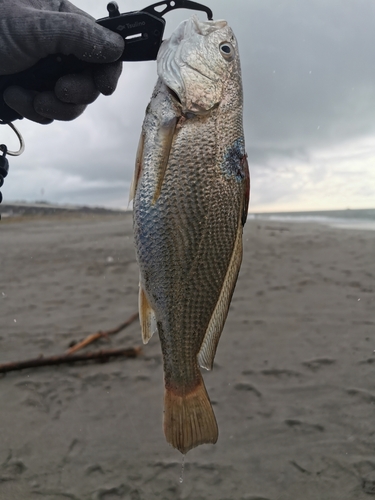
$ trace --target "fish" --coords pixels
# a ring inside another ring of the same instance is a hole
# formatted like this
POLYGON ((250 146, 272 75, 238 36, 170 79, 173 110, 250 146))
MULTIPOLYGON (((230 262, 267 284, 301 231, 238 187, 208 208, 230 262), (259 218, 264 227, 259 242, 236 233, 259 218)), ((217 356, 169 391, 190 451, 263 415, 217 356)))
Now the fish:
POLYGON ((140 270, 139 313, 143 342, 147 343, 156 331, 160 338, 164 370, 164 433, 167 442, 184 454, 198 445, 217 442, 218 426, 204 383, 200 368, 212 369, 217 346, 223 329, 242 260, 242 234, 248 211, 250 184, 243 126, 243 95, 238 42, 226 20, 201 21, 195 15, 179 25, 170 38, 162 43, 157 59, 158 78, 143 122, 130 197, 133 202, 133 223, 136 254, 140 270))

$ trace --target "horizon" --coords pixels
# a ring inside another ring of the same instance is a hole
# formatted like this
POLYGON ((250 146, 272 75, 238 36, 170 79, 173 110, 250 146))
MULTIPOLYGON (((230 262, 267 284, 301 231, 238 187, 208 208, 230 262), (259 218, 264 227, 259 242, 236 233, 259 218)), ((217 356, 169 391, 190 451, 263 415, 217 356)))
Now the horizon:
MULTIPOLYGON (((0 206, 0 210, 7 206, 38 206, 42 207, 44 206, 52 208, 57 207, 55 208, 81 209, 86 207, 89 209, 101 209, 111 211, 121 211, 125 212, 132 211, 132 207, 110 206, 87 203, 77 204, 61 203, 45 200, 36 200, 32 201, 20 200, 4 200, 0 206)), ((249 209, 247 214, 272 214, 276 213, 279 214, 286 213, 284 214, 299 213, 340 212, 351 211, 355 212, 366 211, 375 211, 375 206, 370 207, 365 207, 353 208, 349 207, 345 208, 309 209, 299 210, 273 210, 257 211, 249 209)))

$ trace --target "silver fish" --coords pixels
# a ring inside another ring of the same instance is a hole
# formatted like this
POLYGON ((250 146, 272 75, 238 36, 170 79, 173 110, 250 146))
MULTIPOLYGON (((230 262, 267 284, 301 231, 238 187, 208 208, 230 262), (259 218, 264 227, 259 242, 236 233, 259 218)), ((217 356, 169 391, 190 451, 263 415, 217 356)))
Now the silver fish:
POLYGON ((159 77, 146 113, 138 149, 131 195, 134 200, 134 228, 137 257, 140 269, 139 311, 144 344, 148 342, 154 332, 158 330, 163 354, 165 387, 164 408, 164 430, 167 441, 183 453, 203 443, 216 443, 218 436, 218 427, 199 367, 211 369, 219 340, 227 315, 242 259, 242 233, 247 215, 249 196, 249 176, 243 129, 243 99, 240 64, 237 41, 226 20, 203 22, 194 17, 182 23, 167 41, 163 42, 158 55, 157 66, 159 77))

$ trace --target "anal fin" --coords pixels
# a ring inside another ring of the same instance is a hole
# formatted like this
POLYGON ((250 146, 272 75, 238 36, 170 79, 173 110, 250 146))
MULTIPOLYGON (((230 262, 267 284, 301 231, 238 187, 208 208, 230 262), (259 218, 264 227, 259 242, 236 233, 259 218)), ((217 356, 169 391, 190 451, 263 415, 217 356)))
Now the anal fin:
POLYGON ((148 300, 143 289, 140 284, 139 293, 139 315, 142 333, 142 339, 144 344, 147 344, 154 333, 157 329, 157 325, 154 311, 149 304, 148 300))

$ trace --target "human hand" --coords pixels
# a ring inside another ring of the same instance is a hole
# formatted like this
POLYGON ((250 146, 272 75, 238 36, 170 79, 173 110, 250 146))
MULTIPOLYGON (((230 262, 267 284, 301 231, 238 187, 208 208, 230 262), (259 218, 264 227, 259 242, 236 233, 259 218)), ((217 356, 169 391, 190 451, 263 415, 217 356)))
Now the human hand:
POLYGON ((0 75, 15 74, 31 67, 41 59, 51 54, 75 55, 78 59, 94 64, 81 73, 65 75, 57 80, 54 91, 36 92, 15 86, 9 87, 2 93, 5 103, 22 116, 39 123, 45 124, 50 123, 55 119, 69 121, 80 115, 88 104, 94 101, 100 94, 109 95, 114 92, 122 69, 122 63, 118 60, 124 49, 124 41, 121 36, 97 24, 95 19, 66 0, 0 0, 0 75))

